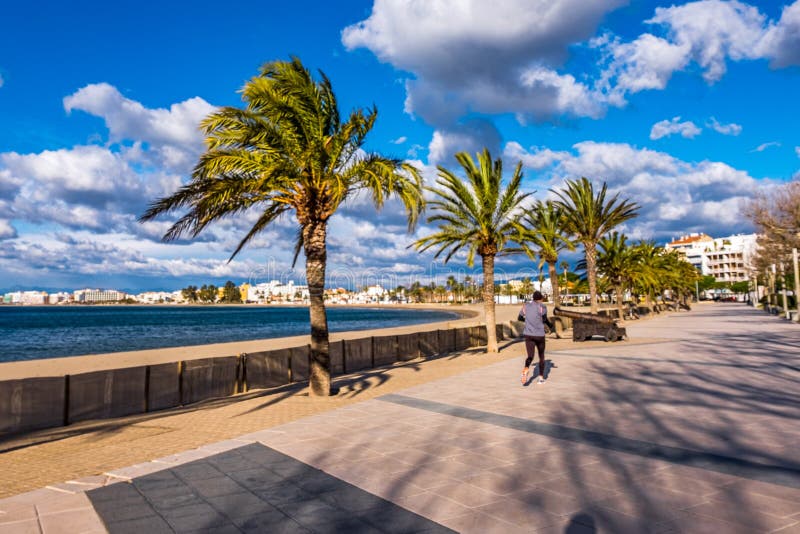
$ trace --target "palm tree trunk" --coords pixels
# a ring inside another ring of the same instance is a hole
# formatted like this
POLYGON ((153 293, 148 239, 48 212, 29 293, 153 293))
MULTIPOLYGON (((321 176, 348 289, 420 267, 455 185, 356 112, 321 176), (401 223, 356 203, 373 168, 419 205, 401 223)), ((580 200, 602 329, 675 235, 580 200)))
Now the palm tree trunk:
POLYGON ((326 222, 315 222, 307 224, 303 229, 304 250, 306 257, 306 274, 310 297, 310 314, 311 332, 309 389, 312 396, 329 396, 331 392, 329 342, 329 337, 327 319, 324 303, 324 285, 326 265, 326 222))
POLYGON ((587 273, 590 297, 590 309, 591 313, 597 313, 598 309, 597 299, 596 262, 596 243, 586 242, 584 244, 587 273))
POLYGON ((556 269, 556 261, 552 262, 548 262, 548 270, 551 281, 551 290, 552 288, 554 306, 560 306, 560 295, 559 288, 558 275, 556 269))
POLYGON ((616 303, 618 314, 619 319, 624 319, 623 304, 623 292, 622 285, 619 283, 614 286, 616 297, 616 303))
POLYGON ((494 295, 494 255, 486 255, 482 257, 482 261, 484 280, 484 287, 483 294, 487 333, 487 353, 498 353, 498 347, 496 333, 496 321, 494 295))

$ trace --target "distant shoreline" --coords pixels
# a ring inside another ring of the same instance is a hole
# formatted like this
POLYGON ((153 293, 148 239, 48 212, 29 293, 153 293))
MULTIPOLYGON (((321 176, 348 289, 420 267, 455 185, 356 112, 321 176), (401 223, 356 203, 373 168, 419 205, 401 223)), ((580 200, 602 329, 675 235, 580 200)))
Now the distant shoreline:
MULTIPOLYGON (((85 373, 95 371, 157 364, 278 349, 304 345, 310 342, 310 335, 305 335, 219 343, 183 346, 97 354, 5 362, 0 363, 0 375, 6 380, 85 373)), ((393 335, 481 324, 483 304, 461 305, 404 304, 400 305, 360 305, 361 308, 396 308, 451 312, 460 315, 457 319, 395 327, 337 332, 330 334, 330 341, 384 335, 393 335)), ((510 320, 518 311, 518 305, 497 305, 497 323, 510 320)), ((358 307, 355 305, 337 305, 337 307, 358 307)))

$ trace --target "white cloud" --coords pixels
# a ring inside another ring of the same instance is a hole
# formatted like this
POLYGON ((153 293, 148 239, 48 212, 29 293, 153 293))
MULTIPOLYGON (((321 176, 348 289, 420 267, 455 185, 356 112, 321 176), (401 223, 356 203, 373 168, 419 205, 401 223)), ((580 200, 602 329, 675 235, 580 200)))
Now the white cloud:
POLYGON ((681 117, 677 116, 670 120, 662 120, 653 125, 650 134, 650 139, 655 140, 675 134, 679 134, 685 138, 693 138, 701 133, 701 129, 696 126, 693 122, 689 121, 680 122, 681 117))
POLYGON ((767 182, 754 180, 749 174, 721 162, 704 161, 698 162, 686 162, 664 152, 642 149, 623 143, 604 143, 586 141, 573 145, 573 151, 552 151, 546 148, 536 148, 526 151, 514 143, 507 143, 506 150, 520 157, 524 163, 531 161, 538 163, 540 157, 554 162, 543 171, 553 187, 560 187, 564 179, 584 176, 597 181, 606 181, 611 192, 633 200, 641 206, 640 216, 622 229, 632 237, 664 239, 681 232, 702 231, 712 234, 725 234, 749 229, 749 223, 742 215, 738 204, 751 196, 751 191, 767 182))
POLYGON ((753 149, 751 152, 762 152, 769 148, 776 147, 780 147, 782 143, 775 141, 770 141, 772 142, 767 142, 760 145, 753 149))
POLYGON ((761 43, 760 52, 766 57, 770 58, 772 67, 777 68, 800 65, 800 0, 783 8, 781 17, 777 23, 768 28, 761 43))
POLYGON ((548 148, 532 147, 532 151, 527 151, 517 142, 511 141, 505 145, 503 154, 505 158, 515 164, 517 161, 522 161, 524 167, 539 171, 547 168, 559 161, 568 158, 570 154, 563 151, 555 152, 548 148))
POLYGON ((455 153, 465 151, 473 155, 487 147, 494 157, 498 157, 501 139, 500 133, 492 123, 484 120, 476 119, 453 127, 434 131, 429 147, 429 153, 428 160, 431 165, 443 165, 449 168, 457 164, 453 157, 455 153))
POLYGON ((696 63, 702 70, 703 77, 709 84, 718 81, 726 72, 728 59, 733 61, 769 59, 774 68, 800 64, 800 0, 784 8, 781 18, 776 22, 770 21, 755 7, 736 0, 701 0, 676 6, 656 8, 654 16, 645 22, 653 25, 656 30, 663 30, 663 36, 646 33, 627 43, 607 36, 594 40, 593 45, 603 51, 608 62, 598 81, 598 86, 608 94, 609 103, 622 106, 626 94, 644 90, 665 88, 674 72, 683 70, 696 63))
POLYGON ((623 4, 626 0, 601 0, 590 2, 579 0, 513 0, 498 4, 474 0, 438 0, 410 3, 403 0, 376 0, 369 18, 342 30, 342 41, 348 49, 368 48, 381 60, 413 75, 415 79, 407 81, 406 110, 437 126, 451 125, 468 110, 484 113, 515 113, 522 117, 529 114, 534 118, 561 113, 598 115, 597 106, 587 102, 589 90, 570 75, 557 73, 555 69, 566 59, 569 46, 591 37, 600 19, 608 12, 623 4))
POLYGON ((711 128, 721 134, 726 135, 730 135, 737 136, 741 133, 742 129, 741 125, 735 123, 723 124, 719 123, 713 116, 707 121, 706 126, 711 128))
POLYGON ((131 153, 132 157, 136 155, 143 157, 157 157, 157 163, 165 168, 180 171, 188 171, 203 148, 203 140, 199 128, 199 122, 216 108, 200 97, 196 97, 171 105, 169 109, 160 108, 156 109, 147 108, 139 102, 126 98, 114 87, 106 83, 88 85, 63 99, 65 111, 79 110, 103 118, 109 130, 109 141, 114 142, 129 140, 147 143, 150 148, 147 152, 131 153))
POLYGON ((17 231, 10 221, 6 219, 0 219, 0 240, 11 239, 17 237, 17 231))
POLYGON ((800 146, 796 146, 795 148, 795 152, 798 157, 800 157, 800 146))
POLYGON ((405 136, 401 136, 391 141, 389 142, 397 145, 405 143, 407 141, 407 137, 405 136))

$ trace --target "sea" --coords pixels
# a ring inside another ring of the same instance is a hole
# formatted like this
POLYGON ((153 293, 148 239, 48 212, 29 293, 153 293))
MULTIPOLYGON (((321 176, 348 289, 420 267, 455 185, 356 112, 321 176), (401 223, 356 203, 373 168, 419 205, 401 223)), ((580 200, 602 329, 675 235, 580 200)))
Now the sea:
MULTIPOLYGON (((16 361, 194 345, 305 335, 310 332, 308 307, 250 306, 95 306, 0 306, 0 362, 16 361)), ((451 320, 460 317, 455 312, 398 308, 327 307, 329 330, 333 332, 386 328, 451 320)))

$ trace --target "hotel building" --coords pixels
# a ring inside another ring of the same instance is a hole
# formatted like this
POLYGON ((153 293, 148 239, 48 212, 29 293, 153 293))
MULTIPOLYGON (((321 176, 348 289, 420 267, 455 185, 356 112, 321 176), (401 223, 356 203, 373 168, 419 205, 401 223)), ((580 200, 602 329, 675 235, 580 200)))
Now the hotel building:
POLYGON ((753 270, 752 261, 756 248, 756 234, 741 234, 720 238, 713 238, 703 233, 695 233, 680 237, 665 245, 665 249, 678 251, 704 275, 713 276, 717 282, 735 282, 746 281, 750 279, 750 274, 753 270))

